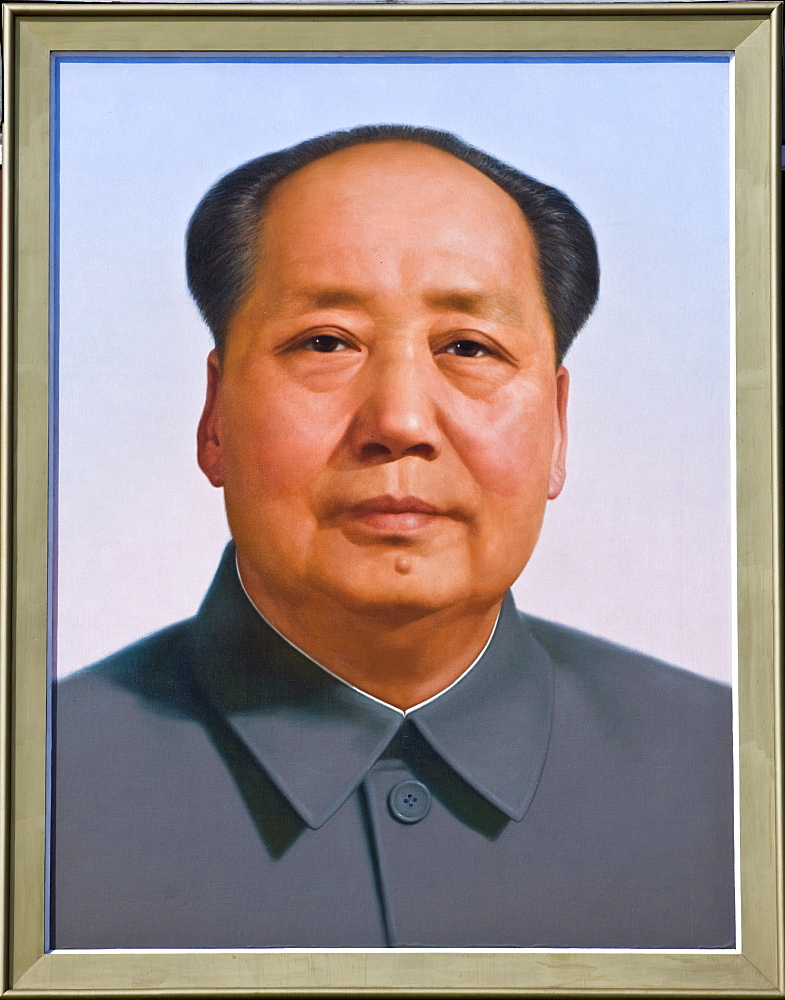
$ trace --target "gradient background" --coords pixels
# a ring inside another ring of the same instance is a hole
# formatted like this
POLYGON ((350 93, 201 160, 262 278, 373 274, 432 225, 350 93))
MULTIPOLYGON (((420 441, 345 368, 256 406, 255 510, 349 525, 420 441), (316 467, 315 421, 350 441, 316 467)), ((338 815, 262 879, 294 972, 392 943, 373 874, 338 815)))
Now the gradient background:
POLYGON ((377 57, 66 58, 55 63, 54 243, 59 262, 53 290, 57 371, 56 426, 56 671, 61 677, 154 630, 196 612, 228 536, 220 491, 211 489, 195 462, 195 430, 202 403, 209 335, 186 293, 182 235, 198 199, 217 177, 252 157, 335 128, 386 120, 447 128, 569 194, 588 217, 597 234, 603 270, 600 304, 566 360, 572 376, 567 486, 549 509, 538 549, 514 590, 519 607, 642 650, 700 673, 730 680, 733 656, 729 114, 730 61, 721 57, 377 57))

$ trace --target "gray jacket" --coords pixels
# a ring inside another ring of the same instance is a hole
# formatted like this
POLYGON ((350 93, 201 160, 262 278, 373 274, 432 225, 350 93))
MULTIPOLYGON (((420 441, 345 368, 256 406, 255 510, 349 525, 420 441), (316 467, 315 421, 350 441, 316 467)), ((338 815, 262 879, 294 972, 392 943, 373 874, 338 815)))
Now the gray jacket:
POLYGON ((492 641, 476 666, 455 687, 406 717, 341 683, 301 654, 266 625, 241 589, 230 544, 198 615, 138 643, 58 684, 54 700, 51 944, 57 948, 429 947, 728 948, 734 945, 732 713, 729 689, 591 636, 520 614, 508 595, 492 641))

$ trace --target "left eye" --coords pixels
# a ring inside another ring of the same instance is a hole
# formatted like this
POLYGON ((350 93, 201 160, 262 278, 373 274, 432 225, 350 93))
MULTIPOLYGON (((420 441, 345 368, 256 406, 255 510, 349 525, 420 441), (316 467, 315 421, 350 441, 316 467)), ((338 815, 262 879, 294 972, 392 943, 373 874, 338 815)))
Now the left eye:
POLYGON ((313 337, 301 344, 304 349, 320 353, 332 353, 347 350, 348 346, 345 342, 336 336, 326 334, 322 334, 313 337))
POLYGON ((445 352, 459 357, 468 358, 476 358, 487 355, 491 352, 481 344, 472 340, 458 340, 446 347, 445 352))

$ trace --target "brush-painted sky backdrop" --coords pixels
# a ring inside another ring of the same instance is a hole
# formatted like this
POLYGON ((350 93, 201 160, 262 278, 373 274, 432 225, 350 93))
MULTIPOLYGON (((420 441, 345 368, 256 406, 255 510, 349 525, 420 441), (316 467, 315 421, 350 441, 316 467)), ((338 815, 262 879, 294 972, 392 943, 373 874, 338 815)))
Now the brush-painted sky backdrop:
POLYGON ((209 336, 186 292, 182 237, 192 210, 212 181, 245 160, 336 128, 371 122, 402 122, 443 127, 568 193, 590 219, 598 239, 603 269, 600 304, 568 357, 572 386, 567 486, 550 508, 536 553, 514 590, 520 608, 593 632, 707 675, 730 679, 732 659, 731 355, 729 137, 730 61, 718 56, 378 57, 253 57, 245 58, 66 58, 56 63, 54 237, 59 267, 52 300, 58 330, 57 671, 61 676, 163 626, 196 612, 228 536, 220 493, 209 486, 195 463, 195 429, 202 404, 209 336))

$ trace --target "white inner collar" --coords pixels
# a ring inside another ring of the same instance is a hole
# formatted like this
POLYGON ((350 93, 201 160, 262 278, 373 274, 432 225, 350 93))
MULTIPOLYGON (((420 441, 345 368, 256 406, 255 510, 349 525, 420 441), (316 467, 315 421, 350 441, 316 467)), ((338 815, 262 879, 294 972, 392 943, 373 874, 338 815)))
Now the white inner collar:
POLYGON ((495 633, 498 624, 500 612, 497 616, 490 634, 482 650, 472 663, 452 682, 445 688, 429 698, 404 710, 390 704, 360 689, 324 666, 306 653, 284 635, 266 618, 255 604, 244 585, 240 572, 236 553, 235 556, 235 566, 238 579, 245 594, 252 606, 262 619, 271 629, 300 654, 305 657, 326 673, 357 693, 405 717, 415 711, 431 703, 445 694, 464 679, 480 660, 486 651, 495 633))

